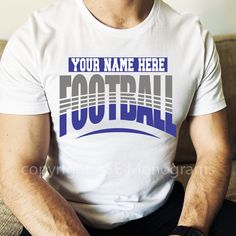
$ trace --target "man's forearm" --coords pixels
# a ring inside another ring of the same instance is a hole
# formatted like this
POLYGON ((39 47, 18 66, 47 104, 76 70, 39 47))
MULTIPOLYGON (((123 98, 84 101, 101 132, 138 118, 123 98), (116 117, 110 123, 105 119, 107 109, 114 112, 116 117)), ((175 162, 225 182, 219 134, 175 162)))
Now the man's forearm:
POLYGON ((79 219, 74 211, 69 205, 66 200, 42 179, 37 175, 33 175, 28 173, 24 173, 21 171, 13 174, 10 178, 1 181, 1 193, 4 201, 9 207, 21 222, 30 232, 34 236, 48 235, 49 236, 87 236, 89 235, 84 228, 79 219))
POLYGON ((222 203, 226 193, 230 176, 231 170, 231 162, 229 157, 229 153, 218 154, 214 153, 207 153, 205 156, 199 157, 194 170, 187 186, 185 196, 184 204, 182 212, 179 221, 178 225, 191 226, 197 228, 207 235, 211 224, 217 213, 222 203))

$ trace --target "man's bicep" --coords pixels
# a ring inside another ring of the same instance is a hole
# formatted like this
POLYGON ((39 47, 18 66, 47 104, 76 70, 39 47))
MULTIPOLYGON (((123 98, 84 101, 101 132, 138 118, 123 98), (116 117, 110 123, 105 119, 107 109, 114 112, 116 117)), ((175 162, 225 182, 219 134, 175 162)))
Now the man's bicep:
POLYGON ((0 163, 1 169, 8 168, 25 165, 26 166, 34 165, 39 166, 43 165, 46 159, 47 154, 49 145, 50 133, 50 123, 49 114, 35 115, 16 115, 0 114, 0 163))
POLYGON ((190 135, 198 157, 204 155, 208 152, 228 153, 230 152, 228 132, 227 118, 225 109, 220 111, 205 115, 195 116, 189 117, 190 127, 190 135))

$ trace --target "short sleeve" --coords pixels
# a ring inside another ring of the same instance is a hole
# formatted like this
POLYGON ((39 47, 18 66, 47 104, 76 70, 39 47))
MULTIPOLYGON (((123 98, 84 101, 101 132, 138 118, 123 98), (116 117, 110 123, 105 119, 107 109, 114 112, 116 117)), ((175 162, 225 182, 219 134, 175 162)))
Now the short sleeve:
POLYGON ((37 63, 38 65, 35 43, 35 21, 30 17, 29 20, 20 28, 16 32, 10 39, 3 53, 0 63, 0 113, 30 115, 48 113, 49 109, 44 89, 40 80, 39 68, 37 68, 37 63))
POLYGON ((190 110, 188 115, 193 116, 208 114, 218 111, 226 107, 226 103, 224 97, 222 85, 221 70, 220 62, 217 50, 213 39, 209 32, 204 29, 202 35, 204 50, 204 58, 203 75, 200 79, 197 90, 196 90, 194 98, 192 102, 190 110))

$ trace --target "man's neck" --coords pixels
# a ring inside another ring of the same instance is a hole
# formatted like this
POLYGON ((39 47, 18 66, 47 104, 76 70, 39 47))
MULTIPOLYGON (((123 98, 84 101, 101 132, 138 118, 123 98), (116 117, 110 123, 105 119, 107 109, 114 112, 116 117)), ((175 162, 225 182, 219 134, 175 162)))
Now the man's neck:
POLYGON ((154 0, 83 0, 86 6, 91 13, 101 22, 111 27, 121 29, 130 28, 140 23, 147 17, 150 12, 153 5, 154 0))

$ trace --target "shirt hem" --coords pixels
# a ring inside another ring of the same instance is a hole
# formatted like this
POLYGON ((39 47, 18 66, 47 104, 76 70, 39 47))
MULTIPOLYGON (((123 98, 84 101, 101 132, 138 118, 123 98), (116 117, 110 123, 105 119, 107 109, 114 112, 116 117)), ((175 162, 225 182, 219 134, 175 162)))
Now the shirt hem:
POLYGON ((204 108, 200 109, 201 108, 197 109, 199 108, 194 109, 197 111, 191 112, 187 115, 189 116, 197 116, 210 114, 221 110, 225 108, 226 107, 227 107, 225 100, 224 99, 214 104, 204 104, 204 108))
POLYGON ((50 112, 50 110, 47 105, 43 103, 41 104, 35 104, 27 105, 20 103, 16 104, 15 103, 13 108, 13 105, 11 103, 5 104, 1 104, 0 102, 0 113, 4 114, 8 114, 25 115, 30 115, 45 114, 50 112))

